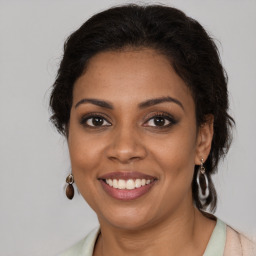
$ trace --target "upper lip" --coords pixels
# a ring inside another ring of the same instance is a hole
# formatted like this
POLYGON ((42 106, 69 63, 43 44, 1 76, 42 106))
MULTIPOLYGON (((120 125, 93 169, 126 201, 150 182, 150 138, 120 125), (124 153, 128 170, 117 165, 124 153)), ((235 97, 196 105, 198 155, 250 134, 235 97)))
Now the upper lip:
POLYGON ((111 172, 103 175, 98 178, 99 179, 105 180, 108 179, 121 179, 125 180, 132 179, 147 179, 154 180, 157 178, 155 177, 150 175, 135 171, 117 171, 115 172, 111 172))

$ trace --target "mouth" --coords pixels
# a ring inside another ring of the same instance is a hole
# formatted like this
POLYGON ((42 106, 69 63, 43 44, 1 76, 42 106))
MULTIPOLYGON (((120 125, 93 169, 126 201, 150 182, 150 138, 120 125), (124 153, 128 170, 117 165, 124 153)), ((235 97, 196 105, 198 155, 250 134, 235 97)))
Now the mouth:
POLYGON ((112 197, 116 199, 123 200, 133 200, 138 198, 149 192, 156 182, 158 178, 151 176, 136 172, 113 172, 103 176, 98 179, 100 182, 105 192, 112 197))

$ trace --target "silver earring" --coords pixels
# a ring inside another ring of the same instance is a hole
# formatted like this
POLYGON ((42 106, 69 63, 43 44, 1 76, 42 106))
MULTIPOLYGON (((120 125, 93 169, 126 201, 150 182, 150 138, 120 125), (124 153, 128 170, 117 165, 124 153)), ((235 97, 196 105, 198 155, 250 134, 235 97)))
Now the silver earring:
POLYGON ((207 176, 205 172, 205 168, 203 164, 203 159, 201 159, 201 163, 197 173, 197 180, 199 195, 199 199, 203 201, 204 201, 208 198, 209 194, 209 185, 207 176))
POLYGON ((72 200, 72 199, 74 196, 74 189, 73 185, 74 181, 74 178, 72 174, 69 174, 66 179, 66 183, 68 184, 66 188, 66 195, 68 199, 72 200))

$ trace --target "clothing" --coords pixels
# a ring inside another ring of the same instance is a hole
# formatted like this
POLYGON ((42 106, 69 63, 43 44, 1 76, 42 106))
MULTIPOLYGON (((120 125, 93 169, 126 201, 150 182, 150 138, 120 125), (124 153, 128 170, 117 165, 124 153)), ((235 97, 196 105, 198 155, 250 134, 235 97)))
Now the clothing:
MULTIPOLYGON (((241 234, 237 232, 223 222, 219 219, 217 219, 217 222, 209 241, 206 249, 203 256, 256 256, 256 245, 251 241, 241 234)), ((95 243, 100 232, 99 228, 92 231, 82 240, 58 256, 93 256, 93 252, 95 243)))

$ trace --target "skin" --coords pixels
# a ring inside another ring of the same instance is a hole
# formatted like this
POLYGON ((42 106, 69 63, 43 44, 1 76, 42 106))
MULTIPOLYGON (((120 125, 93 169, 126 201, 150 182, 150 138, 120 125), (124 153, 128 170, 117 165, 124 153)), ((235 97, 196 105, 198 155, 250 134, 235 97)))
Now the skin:
POLYGON ((209 117, 208 122, 197 128, 195 113, 195 104, 189 89, 181 78, 177 75, 166 57, 151 49, 143 48, 99 53, 91 59, 84 73, 75 83, 73 94, 73 103, 70 116, 68 141, 73 175, 80 192, 84 198, 96 213, 100 222, 101 232, 94 250, 94 255, 202 255, 206 247, 216 222, 203 216, 193 205, 191 185, 195 164, 199 165, 202 158, 206 160, 210 151, 213 132, 213 119, 209 117), (157 181, 148 193, 134 200, 126 201, 117 200, 108 195, 103 189, 98 177, 113 171, 137 171, 156 177, 157 181), (164 102, 143 108, 138 107, 141 103, 154 98, 160 98, 168 96, 180 101, 181 105, 174 102, 164 102), (76 104, 83 99, 94 99, 106 101, 112 105, 110 109, 87 102, 76 104), (92 126, 93 117, 88 118, 88 114, 92 116, 102 115, 104 121, 101 126, 92 126), (156 115, 168 115, 162 118, 164 125, 160 126, 153 120, 156 115), (172 116, 172 122, 168 117, 172 116))

